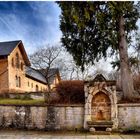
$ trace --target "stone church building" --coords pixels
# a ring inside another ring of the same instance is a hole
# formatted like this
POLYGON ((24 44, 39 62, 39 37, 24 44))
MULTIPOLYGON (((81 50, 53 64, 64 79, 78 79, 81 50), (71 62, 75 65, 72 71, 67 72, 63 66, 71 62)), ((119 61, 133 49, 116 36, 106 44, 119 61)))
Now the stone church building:
MULTIPOLYGON (((44 75, 38 70, 35 69, 31 67, 31 65, 23 45, 22 41, 18 41, 0 42, 0 92, 28 92, 45 91, 47 88, 47 82, 44 75)), ((48 73, 49 83, 50 81, 51 87, 52 88, 54 88, 57 83, 59 83, 60 79, 59 69, 50 69, 48 73)))

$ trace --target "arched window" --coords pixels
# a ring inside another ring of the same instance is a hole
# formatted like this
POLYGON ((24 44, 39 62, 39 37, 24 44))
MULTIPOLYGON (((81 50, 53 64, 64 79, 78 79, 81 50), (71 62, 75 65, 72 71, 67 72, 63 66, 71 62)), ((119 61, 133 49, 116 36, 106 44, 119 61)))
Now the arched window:
POLYGON ((12 67, 14 67, 14 58, 12 58, 12 67))
POLYGON ((30 82, 28 80, 28 87, 30 87, 30 82))
POLYGON ((21 87, 21 78, 19 76, 18 81, 19 87, 21 87))
POLYGON ((17 52, 16 55, 16 68, 19 68, 19 56, 17 52))
POLYGON ((32 89, 33 87, 33 82, 31 85, 32 89))
POLYGON ((38 91, 38 85, 36 85, 36 91, 38 91))
POLYGON ((21 70, 23 70, 23 63, 21 61, 21 70))
POLYGON ((15 76, 16 87, 18 87, 18 78, 19 77, 15 76))

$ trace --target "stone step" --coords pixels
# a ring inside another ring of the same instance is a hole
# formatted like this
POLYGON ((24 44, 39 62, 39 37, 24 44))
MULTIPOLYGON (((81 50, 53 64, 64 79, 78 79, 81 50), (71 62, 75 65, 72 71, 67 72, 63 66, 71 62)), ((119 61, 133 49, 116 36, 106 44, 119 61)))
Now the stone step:
POLYGON ((92 132, 90 131, 91 134, 98 135, 110 135, 111 133, 112 132, 102 131, 96 131, 92 132))
POLYGON ((113 125, 113 122, 111 121, 88 121, 87 124, 90 125, 113 125))
POLYGON ((102 128, 103 127, 107 127, 111 128, 113 126, 111 125, 101 125, 97 124, 99 125, 89 125, 87 126, 94 127, 98 127, 102 128))
POLYGON ((90 122, 87 122, 89 128, 112 128, 113 122, 111 121, 94 121, 96 122, 92 121, 88 121, 90 122))

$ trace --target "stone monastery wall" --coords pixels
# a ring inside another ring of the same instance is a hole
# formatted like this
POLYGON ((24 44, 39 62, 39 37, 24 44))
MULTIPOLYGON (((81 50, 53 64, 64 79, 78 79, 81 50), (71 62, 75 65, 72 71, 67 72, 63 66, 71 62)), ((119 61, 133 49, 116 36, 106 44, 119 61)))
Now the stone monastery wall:
POLYGON ((134 104, 128 103, 130 104, 118 104, 118 128, 124 129, 129 128, 129 129, 134 128, 140 128, 140 104, 134 104))
MULTIPOLYGON (((14 106, 16 105, 11 106, 5 105, 1 105, 0 108, 0 128, 20 128, 45 130, 78 130, 83 129, 84 125, 84 106, 82 105, 65 105, 45 106, 14 106)), ((140 104, 118 104, 118 110, 117 114, 118 122, 118 129, 125 129, 136 128, 140 127, 140 104)))
POLYGON ((40 106, 0 106, 0 127, 3 128, 11 128, 9 127, 16 128, 36 129, 50 130, 54 130, 63 129, 70 130, 81 129, 83 128, 84 118, 84 107, 83 105, 69 106, 64 106, 60 105, 62 106, 50 106, 46 107, 40 106))

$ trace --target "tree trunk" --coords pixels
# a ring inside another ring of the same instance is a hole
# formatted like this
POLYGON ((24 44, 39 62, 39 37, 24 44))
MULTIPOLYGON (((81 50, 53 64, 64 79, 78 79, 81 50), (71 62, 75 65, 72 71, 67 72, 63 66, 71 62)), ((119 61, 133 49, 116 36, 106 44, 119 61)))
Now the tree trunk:
POLYGON ((50 101, 51 88, 49 81, 49 80, 48 76, 46 79, 48 88, 46 94, 45 92, 44 100, 45 98, 45 103, 48 103, 49 105, 50 101))
POLYGON ((128 59, 127 45, 125 33, 124 24, 124 20, 123 16, 120 16, 119 21, 119 51, 120 61, 121 77, 121 81, 123 94, 125 99, 128 98, 126 99, 131 99, 133 95, 134 89, 133 85, 133 81, 129 66, 128 59))

